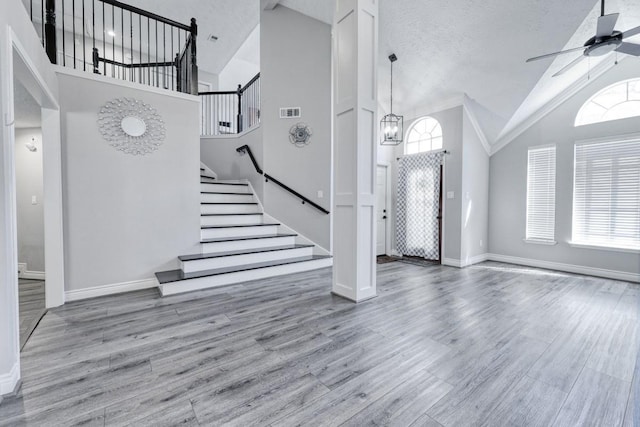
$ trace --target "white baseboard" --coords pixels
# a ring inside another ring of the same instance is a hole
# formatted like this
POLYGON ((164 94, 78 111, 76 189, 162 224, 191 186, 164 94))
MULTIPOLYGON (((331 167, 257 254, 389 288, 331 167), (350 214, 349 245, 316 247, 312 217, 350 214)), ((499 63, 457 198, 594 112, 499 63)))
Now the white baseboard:
POLYGON ((153 277, 152 279, 148 279, 104 285, 90 288, 66 291, 65 294, 65 300, 68 302, 110 295, 134 291, 157 287, 159 282, 153 277))
POLYGON ((462 267, 462 261, 458 259, 444 258, 441 260, 441 264, 447 266, 455 267, 460 268, 462 267))
POLYGON ((27 263, 18 263, 18 276, 20 279, 43 280, 45 280, 45 272, 37 271, 29 271, 28 268, 27 263))
POLYGON ((485 253, 463 260, 448 258, 443 258, 441 262, 442 265, 450 266, 459 268, 463 268, 469 266, 489 260, 489 254, 485 253))
POLYGON ((10 372, 0 375, 0 396, 6 395, 14 393, 19 383, 20 379, 20 365, 17 361, 13 366, 10 372))
POLYGON ((549 261, 515 257, 511 256, 496 254, 488 254, 488 259, 494 261, 547 269, 587 275, 607 278, 617 280, 636 282, 640 282, 640 274, 631 273, 619 271, 569 264, 560 263, 549 261))
POLYGON ((26 270, 19 278, 35 280, 40 280, 44 281, 45 279, 45 272, 34 271, 30 271, 26 270))

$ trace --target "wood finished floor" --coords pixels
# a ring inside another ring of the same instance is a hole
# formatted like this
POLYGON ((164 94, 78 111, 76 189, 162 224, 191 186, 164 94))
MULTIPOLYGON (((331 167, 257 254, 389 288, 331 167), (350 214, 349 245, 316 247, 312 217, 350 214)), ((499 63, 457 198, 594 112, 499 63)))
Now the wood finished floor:
POLYGON ((27 344, 22 355, 23 386, 18 396, 6 399, 0 406, 0 425, 60 426, 65 425, 284 425, 513 426, 640 425, 640 329, 640 285, 487 262, 464 270, 440 266, 424 267, 394 262, 378 265, 378 298, 356 305, 329 294, 332 270, 328 269, 165 298, 150 290, 74 303, 48 312, 27 344))
POLYGON ((23 347, 32 332, 45 312, 45 282, 37 280, 19 279, 19 319, 20 323, 19 327, 21 348, 23 347))

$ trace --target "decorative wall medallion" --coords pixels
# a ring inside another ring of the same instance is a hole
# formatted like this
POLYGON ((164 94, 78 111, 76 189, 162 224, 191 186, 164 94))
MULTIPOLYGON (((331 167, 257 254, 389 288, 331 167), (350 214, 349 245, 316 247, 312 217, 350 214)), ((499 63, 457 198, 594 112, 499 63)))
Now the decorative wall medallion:
POLYGON ((163 142, 166 136, 164 123, 161 117, 155 109, 142 101, 130 98, 119 98, 107 102, 101 109, 98 115, 98 125, 103 138, 114 148, 126 154, 137 155, 149 154, 158 149, 163 142))
POLYGON ((291 143, 298 147, 303 147, 309 144, 311 136, 313 132, 309 126, 303 123, 297 123, 296 125, 292 126, 289 132, 289 138, 291 143))

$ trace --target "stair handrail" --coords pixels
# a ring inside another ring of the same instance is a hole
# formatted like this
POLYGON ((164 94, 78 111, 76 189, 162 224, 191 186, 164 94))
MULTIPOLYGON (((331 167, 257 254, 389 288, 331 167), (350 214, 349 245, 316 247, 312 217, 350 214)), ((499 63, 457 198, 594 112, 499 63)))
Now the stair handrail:
POLYGON ((42 44, 51 63, 58 64, 58 55, 62 66, 105 75, 111 74, 112 78, 130 81, 189 94, 198 95, 197 38, 198 28, 194 17, 187 25, 117 0, 40 0, 40 13, 34 9, 34 0, 29 0, 26 5, 32 22, 36 25, 36 18, 40 19, 42 44), (72 44, 65 41, 66 37, 72 37, 72 44), (57 2, 62 10, 55 10, 57 2), (178 41, 174 45, 174 33, 178 41), (63 43, 58 43, 58 35, 63 43))
POLYGON ((243 145, 235 150, 241 155, 248 154, 255 168, 257 173, 265 177, 266 182, 272 181, 279 186, 292 194, 301 200, 303 204, 308 204, 312 206, 318 210, 326 214, 330 214, 330 212, 321 206, 312 201, 268 174, 261 169, 258 164, 249 146, 247 145, 243 145))

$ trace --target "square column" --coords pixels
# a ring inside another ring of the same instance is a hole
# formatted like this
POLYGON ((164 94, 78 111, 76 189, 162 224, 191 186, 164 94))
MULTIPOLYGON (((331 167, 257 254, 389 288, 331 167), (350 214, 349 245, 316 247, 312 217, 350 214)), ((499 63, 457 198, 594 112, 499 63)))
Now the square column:
POLYGON ((334 93, 333 125, 334 129, 333 165, 334 171, 333 224, 333 293, 356 302, 376 297, 376 222, 375 218, 377 146, 377 92, 378 0, 337 0, 333 39, 334 93))

